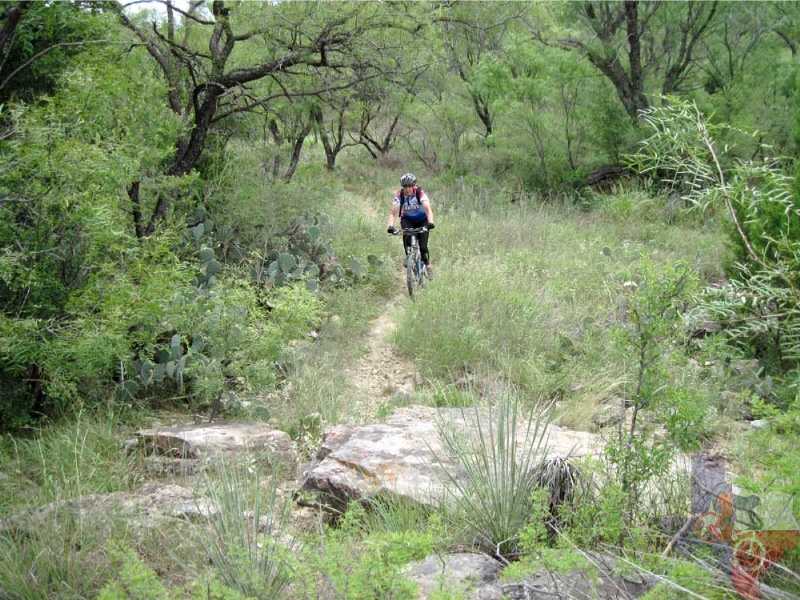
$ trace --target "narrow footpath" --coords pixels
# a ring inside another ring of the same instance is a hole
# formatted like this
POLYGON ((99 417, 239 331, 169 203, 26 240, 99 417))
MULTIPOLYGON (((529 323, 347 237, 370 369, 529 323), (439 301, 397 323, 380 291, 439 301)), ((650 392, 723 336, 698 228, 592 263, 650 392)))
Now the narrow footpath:
POLYGON ((353 400, 360 422, 372 422, 379 414, 380 407, 395 400, 400 401, 410 398, 414 388, 421 383, 421 379, 414 369, 413 360, 398 354, 391 345, 390 336, 397 326, 396 319, 401 315, 410 299, 404 293, 404 277, 397 276, 397 293, 387 304, 383 313, 372 321, 367 338, 368 350, 363 357, 351 365, 347 370, 347 377, 352 386, 353 400))

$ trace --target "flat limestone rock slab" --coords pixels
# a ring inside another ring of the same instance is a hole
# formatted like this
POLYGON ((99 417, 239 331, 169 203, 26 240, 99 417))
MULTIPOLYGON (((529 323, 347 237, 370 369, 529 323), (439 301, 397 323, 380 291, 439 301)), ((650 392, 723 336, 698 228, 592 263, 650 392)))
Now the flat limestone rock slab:
MULTIPOLYGON (((398 409, 382 423, 353 426, 334 426, 325 430, 323 442, 301 480, 298 499, 301 503, 314 504, 318 502, 335 510, 343 510, 349 501, 365 499, 385 491, 425 504, 433 504, 436 498, 444 493, 444 485, 448 480, 448 473, 457 476, 462 471, 454 456, 448 454, 440 434, 440 423, 468 435, 475 435, 479 418, 484 433, 488 430, 489 414, 484 410, 412 406, 398 409)), ((600 456, 603 441, 596 434, 573 431, 550 424, 547 430, 547 456, 600 456)), ((517 435, 517 448, 526 448, 525 428, 520 426, 517 435)))
POLYGON ((502 566, 500 562, 488 555, 471 553, 457 553, 441 556, 430 556, 423 560, 409 564, 404 570, 403 574, 417 585, 417 600, 425 600, 436 592, 458 590, 467 600, 501 600, 503 596, 502 587, 499 581, 502 566))
POLYGON ((62 520, 67 513, 76 520, 84 521, 99 520, 108 517, 122 517, 135 527, 150 528, 158 527, 164 518, 174 518, 190 520, 204 520, 216 513, 216 508, 208 499, 196 496, 192 491, 179 485, 150 482, 135 491, 123 491, 100 494, 93 494, 48 504, 32 510, 20 511, 9 516, 0 522, 0 531, 23 530, 50 522, 62 520))
POLYGON ((137 431, 137 435, 140 441, 151 453, 179 458, 201 459, 218 452, 262 452, 273 455, 280 462, 296 460, 290 436, 263 423, 233 422, 216 422, 206 424, 163 427, 137 431))
POLYGON ((503 581, 503 600, 572 600, 585 599, 608 600, 633 600, 642 596, 657 584, 657 578, 640 573, 632 572, 626 575, 621 574, 620 566, 614 558, 593 553, 585 553, 586 563, 585 567, 556 572, 543 566, 517 581, 503 581))

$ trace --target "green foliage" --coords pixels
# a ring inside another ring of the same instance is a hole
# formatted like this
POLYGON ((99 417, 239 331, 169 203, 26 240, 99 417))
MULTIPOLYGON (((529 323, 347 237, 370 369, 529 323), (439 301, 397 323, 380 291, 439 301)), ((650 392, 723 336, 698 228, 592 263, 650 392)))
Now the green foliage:
POLYGON ((288 338, 297 338, 318 327, 321 315, 321 306, 320 299, 304 287, 295 285, 278 288, 270 295, 268 301, 271 305, 270 317, 288 338))
POLYGON ((502 580, 508 580, 521 579, 528 575, 545 570, 550 573, 570 574, 580 570, 591 580, 596 579, 596 570, 583 554, 578 550, 562 548, 540 548, 533 554, 523 556, 519 561, 513 563, 505 568, 502 573, 502 580))
POLYGON ((367 509, 357 503, 352 503, 340 519, 337 529, 327 531, 324 542, 312 559, 318 562, 321 573, 335 592, 346 597, 359 598, 373 597, 411 599, 416 597, 416 586, 401 575, 401 569, 410 562, 421 560, 432 553, 439 534, 439 527, 426 528, 423 512, 410 505, 378 499, 367 509))
POLYGON ((12 108, 8 134, 0 145, 0 153, 12 168, 0 172, 0 194, 14 201, 0 204, 0 240, 5 250, 0 257, 0 295, 4 366, 0 371, 4 393, 0 424, 3 428, 24 426, 33 416, 64 413, 82 395, 95 402, 107 397, 112 375, 123 376, 119 369, 130 366, 132 345, 141 341, 131 330, 160 320, 159 302, 165 302, 170 279, 183 283, 186 266, 175 258, 173 232, 167 231, 139 245, 133 237, 120 182, 129 181, 134 170, 151 167, 164 159, 179 124, 149 103, 162 89, 146 74, 135 83, 126 72, 137 65, 135 60, 108 63, 108 55, 87 54, 71 71, 57 97, 33 106, 12 108))
POLYGON ((204 480, 204 488, 207 496, 217 510, 208 524, 197 530, 198 539, 224 583, 249 598, 277 598, 298 575, 299 564, 293 553, 300 550, 299 542, 288 534, 288 505, 277 496, 277 478, 273 477, 263 485, 261 469, 253 461, 227 462, 221 456, 215 480, 207 475, 204 480))
POLYGON ((457 457, 464 474, 447 472, 448 497, 444 502, 452 502, 474 538, 487 550, 504 557, 513 557, 518 549, 518 534, 531 518, 530 499, 538 484, 533 474, 535 468, 546 456, 546 432, 549 421, 547 415, 538 413, 535 407, 526 415, 525 408, 518 396, 506 391, 496 401, 496 405, 483 409, 462 409, 462 416, 471 431, 465 432, 440 418, 438 424, 447 454, 457 457))
POLYGON ((0 105, 12 100, 31 101, 40 96, 53 93, 70 65, 70 60, 92 48, 91 42, 105 37, 110 25, 106 16, 94 11, 87 11, 80 4, 66 3, 33 3, 24 12, 11 38, 2 50, 0 65, 0 105))
POLYGON ((651 478, 662 474, 667 470, 676 449, 694 450, 706 418, 705 409, 688 389, 676 389, 668 384, 667 357, 673 346, 681 337, 681 310, 695 284, 695 276, 686 264, 679 263, 663 270, 644 260, 639 275, 623 284, 628 291, 623 308, 623 315, 615 341, 629 372, 631 384, 626 394, 626 401, 632 408, 630 422, 620 421, 616 436, 609 439, 606 445, 606 456, 614 467, 626 497, 628 517, 632 523, 636 510, 640 508, 642 491, 651 478), (670 437, 659 440, 651 439, 656 415, 661 415, 670 437))
POLYGON ((79 411, 67 423, 38 430, 29 438, 16 439, 9 436, 0 438, 0 466, 3 472, 14 473, 13 477, 0 479, 0 512, 20 509, 74 497, 129 489, 136 481, 133 458, 124 456, 117 428, 119 415, 109 414, 97 416, 79 411))
POLYGON ((709 288, 698 312, 723 323, 725 336, 737 347, 760 359, 769 368, 785 372, 799 352, 800 336, 796 308, 800 286, 796 278, 800 242, 800 210, 792 193, 791 181, 772 160, 752 161, 736 161, 718 148, 716 138, 723 127, 708 124, 695 105, 673 100, 667 107, 650 110, 645 119, 656 132, 642 144, 639 154, 631 158, 633 164, 644 173, 657 173, 672 184, 690 204, 704 208, 719 205, 726 210, 731 222, 731 240, 739 262, 733 271, 730 288, 709 288))
MULTIPOLYGON (((738 472, 749 479, 758 491, 765 487, 758 481, 769 481, 769 489, 764 491, 774 490, 796 498, 800 493, 800 476, 796 467, 800 454, 797 449, 797 439, 800 434, 800 402, 796 399, 786 407, 778 408, 762 400, 754 399, 754 416, 767 420, 767 424, 764 428, 755 430, 742 437, 737 446, 737 453, 739 457, 738 472)), ((796 503, 794 509, 795 518, 800 520, 800 507, 796 503)))
POLYGON ((112 562, 117 570, 113 581, 108 582, 103 588, 98 596, 98 600, 167 600, 170 596, 165 586, 159 581, 155 572, 142 563, 134 551, 128 548, 117 548, 110 550, 109 554, 112 562))
POLYGON ((435 406, 440 407, 468 407, 478 405, 479 397, 473 390, 463 390, 452 384, 449 385, 437 390, 433 396, 432 400, 435 406))
POLYGON ((708 571, 697 565, 683 561, 676 561, 670 563, 665 579, 643 596, 641 600, 686 600, 700 597, 705 599, 726 600, 732 600, 742 597, 730 589, 731 584, 720 577, 716 577, 708 571))
POLYGON ((548 546, 549 534, 546 524, 549 514, 549 506, 547 490, 543 488, 539 488, 532 492, 530 500, 530 521, 519 531, 519 548, 520 552, 523 557, 532 557, 548 546))
POLYGON ((112 567, 102 556, 109 539, 123 539, 125 535, 125 524, 109 519, 87 521, 68 507, 54 510, 47 517, 25 523, 23 531, 6 530, 0 534, 0 589, 11 597, 35 600, 53 598, 83 598, 94 597, 99 589, 113 574, 112 567))
MULTIPOLYGON (((745 164, 740 170, 733 171, 727 182, 728 190, 737 217, 736 223, 729 225, 735 261, 751 270, 757 269, 765 263, 778 265, 786 260, 790 261, 786 266, 790 273, 795 266, 792 254, 800 244, 800 202, 793 190, 794 178, 786 176, 774 165, 745 164), (737 222, 743 235, 735 229, 737 222)), ((799 285, 800 281, 795 280, 793 285, 799 285)))

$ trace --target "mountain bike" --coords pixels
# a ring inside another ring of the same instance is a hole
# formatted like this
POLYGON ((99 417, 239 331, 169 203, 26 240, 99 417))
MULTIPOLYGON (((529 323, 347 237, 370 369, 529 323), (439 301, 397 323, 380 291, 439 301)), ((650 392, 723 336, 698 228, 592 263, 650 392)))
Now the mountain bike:
POLYGON ((406 263, 407 279, 407 285, 409 294, 413 299, 415 286, 418 292, 424 288, 427 277, 426 265, 423 263, 417 235, 429 231, 425 226, 417 228, 404 228, 401 233, 408 238, 408 251, 406 263))

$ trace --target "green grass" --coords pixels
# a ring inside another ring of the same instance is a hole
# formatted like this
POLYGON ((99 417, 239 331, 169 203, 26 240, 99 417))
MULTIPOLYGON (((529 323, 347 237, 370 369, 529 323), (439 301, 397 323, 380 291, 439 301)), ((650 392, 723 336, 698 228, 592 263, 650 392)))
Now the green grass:
MULTIPOLYGON (((56 535, 43 528, 21 544, 16 540, 0 540, 0 589, 15 590, 15 598, 90 597, 102 589, 132 588, 127 578, 113 576, 120 563, 140 573, 156 595, 162 589, 150 578, 154 572, 168 590, 184 589, 186 577, 210 581, 241 594, 294 594, 298 597, 413 597, 413 587, 399 575, 405 563, 479 539, 511 557, 527 519, 531 490, 525 469, 512 469, 516 451, 508 444, 510 429, 528 426, 522 415, 537 399, 558 401, 556 423, 578 429, 595 429, 591 416, 605 404, 619 403, 627 376, 620 357, 611 350, 611 332, 618 323, 623 286, 646 256, 659 266, 688 259, 706 280, 719 280, 725 248, 716 225, 665 213, 663 204, 636 190, 594 199, 591 213, 569 200, 543 205, 530 195, 514 203, 506 191, 453 186, 444 177, 420 177, 433 198, 437 227, 429 239, 436 278, 416 302, 401 302, 396 316, 395 348, 422 373, 429 385, 413 399, 434 405, 466 408, 495 402, 494 428, 482 430, 467 452, 462 440, 451 438, 450 449, 462 453, 470 477, 459 510, 434 512, 382 499, 363 512, 345 518, 340 529, 327 529, 306 540, 306 550, 295 553, 284 544, 284 512, 273 485, 247 470, 247 465, 231 465, 206 480, 206 491, 224 506, 222 516, 166 552, 168 536, 137 542, 137 556, 113 557, 112 549, 129 539, 113 519, 101 529, 65 519, 56 535), (272 516, 270 541, 235 515, 253 511, 272 516), (296 581, 306 576, 318 586, 313 590, 296 581)), ((263 396, 271 425, 289 432, 306 455, 316 450, 326 425, 364 420, 352 407, 347 368, 364 355, 371 320, 385 312, 388 299, 405 292, 396 277, 402 252, 400 240, 385 234, 386 219, 399 173, 361 160, 345 178, 313 167, 305 170, 315 181, 286 187, 286 196, 268 207, 260 205, 263 188, 255 178, 242 184, 235 219, 251 226, 245 233, 255 239, 264 234, 260 220, 280 216, 282 211, 321 211, 331 222, 323 234, 344 266, 351 257, 366 265, 371 255, 378 259, 365 279, 348 278, 294 311, 291 297, 280 310, 281 322, 294 323, 301 340, 282 351, 276 379, 270 371, 264 380, 280 383, 276 392, 263 396), (318 340, 305 336, 306 323, 318 324, 318 340)), ((0 445, 0 514, 61 499, 138 487, 141 478, 136 457, 124 454, 117 417, 101 418, 80 414, 68 422, 46 428, 29 438, 5 437, 0 445)), ((589 511, 602 534, 615 525, 602 520, 602 511, 589 511)), ((792 437, 782 435, 780 449, 790 456, 792 437)), ((754 453, 768 447, 768 439, 753 438, 754 453)), ((251 364, 253 369, 274 369, 271 359, 251 364)), ((588 531, 584 540, 617 539, 588 531)))
MULTIPOLYGON (((471 535, 485 552, 512 559, 518 551, 518 535, 531 519, 531 498, 538 485, 535 470, 545 458, 547 450, 546 435, 549 416, 526 407, 519 397, 509 390, 495 399, 496 405, 482 409, 462 409, 462 416, 470 431, 466 432, 442 416, 438 423, 447 456, 455 456, 464 471, 464 476, 446 470, 448 497, 443 500, 442 508, 454 507, 458 520, 463 522, 471 535)), ((445 458, 436 457, 443 468, 445 458)))
POLYGON ((280 597, 288 585, 297 577, 298 562, 296 556, 301 550, 300 544, 288 532, 289 506, 287 501, 279 497, 277 491, 278 480, 274 477, 263 479, 261 470, 254 460, 223 459, 220 455, 215 475, 203 478, 203 492, 217 510, 208 523, 196 528, 198 545, 206 550, 207 557, 226 585, 247 597, 269 599, 280 597))
POLYGON ((647 256, 658 265, 686 259, 706 273, 717 274, 718 259, 723 250, 715 232, 685 225, 644 224, 630 217, 615 219, 587 214, 568 204, 548 206, 510 203, 503 197, 476 190, 475 195, 441 210, 431 240, 433 262, 437 265, 437 277, 424 296, 407 310, 394 337, 397 347, 429 377, 456 380, 465 372, 491 372, 524 388, 559 400, 588 385, 599 372, 613 385, 624 373, 618 358, 609 353, 609 332, 614 323, 625 281, 635 272, 641 258, 647 256))
POLYGON ((71 419, 57 425, 42 428, 29 438, 6 436, 0 444, 0 472, 8 475, 0 478, 0 515, 13 510, 96 493, 103 493, 130 489, 138 480, 135 469, 135 457, 126 455, 123 450, 123 440, 118 431, 119 424, 114 415, 98 416, 78 411, 71 419))

